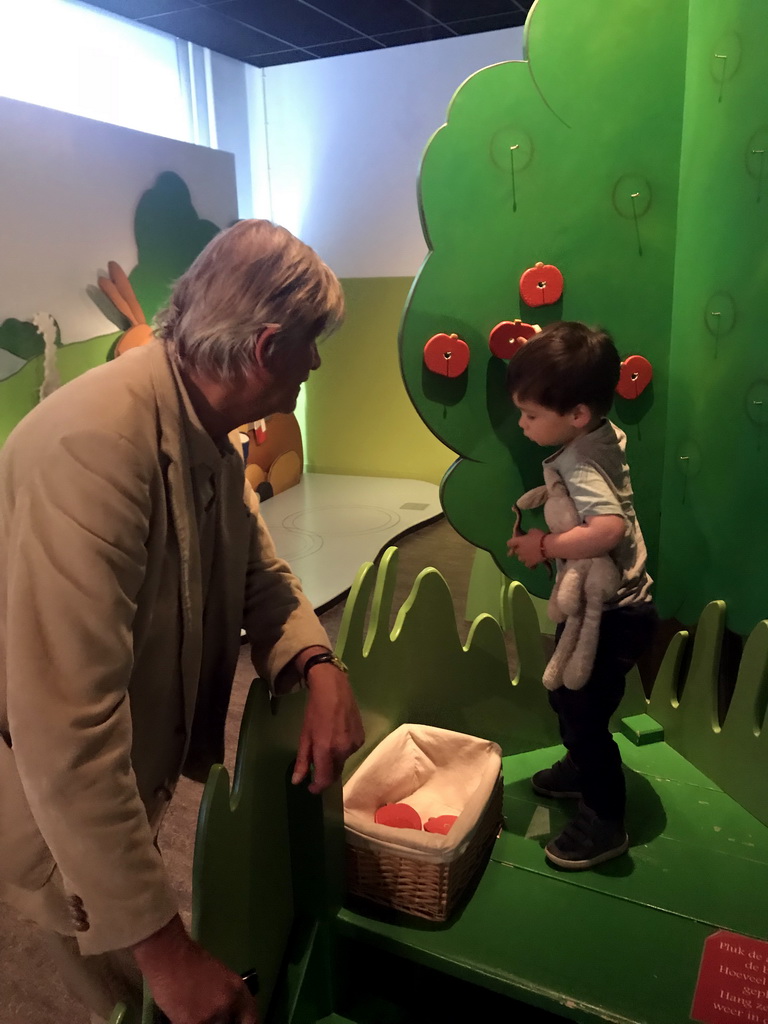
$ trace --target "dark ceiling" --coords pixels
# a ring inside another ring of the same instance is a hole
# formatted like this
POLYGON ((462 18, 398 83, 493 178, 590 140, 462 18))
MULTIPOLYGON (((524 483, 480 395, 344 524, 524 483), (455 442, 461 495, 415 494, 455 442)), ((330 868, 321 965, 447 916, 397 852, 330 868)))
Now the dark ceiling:
POLYGON ((507 28, 522 25, 533 0, 88 0, 89 4, 258 67, 265 67, 507 28))

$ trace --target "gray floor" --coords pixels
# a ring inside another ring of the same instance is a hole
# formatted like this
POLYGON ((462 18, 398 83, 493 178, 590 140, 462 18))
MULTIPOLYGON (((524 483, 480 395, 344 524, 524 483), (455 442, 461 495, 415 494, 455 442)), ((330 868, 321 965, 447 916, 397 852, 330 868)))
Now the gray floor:
MULTIPOLYGON (((36 936, 34 928, 19 919, 5 906, 0 921, 0 1024, 89 1024, 89 1015, 70 999, 55 975, 45 949, 36 936)), ((399 585, 393 604, 396 612, 407 595, 417 573, 426 566, 434 566, 443 574, 453 594, 460 634, 464 641, 468 630, 463 614, 474 549, 454 532, 444 519, 400 539, 398 545, 400 552, 399 585)), ((195 825, 201 786, 182 778, 163 827, 161 841, 169 872, 178 892, 183 915, 189 917, 191 870, 195 825)), ((227 729, 227 759, 231 771, 240 717, 253 672, 244 647, 236 678, 227 729)), ((323 614, 321 618, 332 640, 336 638, 343 609, 342 602, 323 614)))

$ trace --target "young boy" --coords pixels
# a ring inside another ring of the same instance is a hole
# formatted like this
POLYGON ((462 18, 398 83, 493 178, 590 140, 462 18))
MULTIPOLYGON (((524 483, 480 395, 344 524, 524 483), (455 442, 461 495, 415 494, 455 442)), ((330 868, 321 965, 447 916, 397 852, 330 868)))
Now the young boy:
MULTIPOLYGON (((620 358, 609 334, 574 321, 553 323, 526 343, 510 361, 507 378, 508 390, 520 413, 519 423, 526 437, 539 445, 559 448, 544 463, 560 474, 582 522, 577 527, 557 535, 536 529, 508 540, 508 551, 530 568, 550 558, 561 560, 588 558, 609 553, 621 572, 619 592, 604 607, 594 665, 586 683, 580 690, 563 687, 549 692, 550 704, 557 714, 566 756, 549 768, 535 773, 531 781, 535 792, 548 797, 581 799, 576 817, 545 848, 547 859, 568 870, 586 869, 624 853, 630 844, 624 826, 626 794, 621 758, 608 725, 624 694, 626 673, 650 645, 658 617, 650 595, 651 580, 646 571, 646 549, 634 509, 629 470, 625 455, 626 436, 607 419, 620 371, 620 358)), ((559 625, 556 634, 556 643, 564 626, 559 625)))

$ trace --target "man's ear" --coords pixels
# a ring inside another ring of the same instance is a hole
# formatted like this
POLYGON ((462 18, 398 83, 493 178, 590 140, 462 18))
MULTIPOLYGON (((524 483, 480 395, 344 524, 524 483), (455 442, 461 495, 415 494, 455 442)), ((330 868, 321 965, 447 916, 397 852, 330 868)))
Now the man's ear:
POLYGON ((253 354, 258 364, 266 367, 270 366, 274 356, 275 342, 274 337, 279 330, 279 326, 274 324, 267 324, 256 333, 253 338, 253 354))

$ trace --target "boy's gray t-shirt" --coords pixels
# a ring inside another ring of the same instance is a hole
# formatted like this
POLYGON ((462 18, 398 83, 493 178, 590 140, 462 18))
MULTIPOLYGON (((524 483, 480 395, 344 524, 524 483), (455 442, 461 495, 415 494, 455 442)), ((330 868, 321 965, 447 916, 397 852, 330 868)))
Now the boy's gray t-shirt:
POLYGON ((556 470, 562 478, 582 522, 593 515, 619 515, 626 521, 624 537, 610 554, 622 575, 622 581, 616 597, 606 603, 606 608, 619 607, 651 601, 650 589, 652 581, 646 570, 647 550, 636 515, 629 470, 625 455, 626 435, 606 418, 594 431, 575 439, 544 461, 544 466, 556 470))

